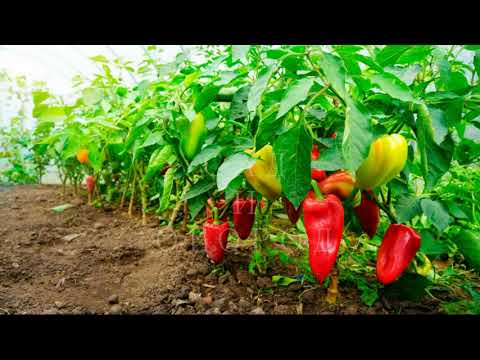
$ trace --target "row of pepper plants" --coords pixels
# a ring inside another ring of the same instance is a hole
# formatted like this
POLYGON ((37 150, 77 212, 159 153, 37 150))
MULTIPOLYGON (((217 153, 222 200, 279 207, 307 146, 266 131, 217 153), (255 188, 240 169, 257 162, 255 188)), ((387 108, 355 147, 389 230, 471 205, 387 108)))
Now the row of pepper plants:
MULTIPOLYGON (((127 210, 132 217, 137 208, 145 225, 151 215, 159 217, 161 225, 203 235, 207 257, 215 264, 222 264, 229 242, 237 238, 253 240, 249 272, 265 274, 276 260, 296 268, 297 277, 275 276, 277 283, 303 282, 323 284, 335 295, 338 282, 355 283, 370 306, 378 297, 378 288, 402 282, 404 288, 412 288, 411 278, 425 280, 429 290, 451 285, 454 278, 476 278, 472 271, 480 269, 480 246, 477 205, 480 111, 480 47, 475 45, 460 46, 402 45, 374 46, 243 46, 201 46, 180 54, 170 63, 161 62, 161 49, 151 45, 140 65, 101 56, 92 58, 102 71, 92 79, 75 78, 78 98, 71 106, 44 90, 33 91, 34 115, 38 122, 33 134, 35 146, 43 148, 43 164, 46 157, 58 167, 64 190, 69 182, 76 193, 86 174, 89 202, 97 207, 109 202, 127 210), (457 193, 448 186, 469 172, 469 180, 462 179, 457 193), (452 257, 464 267, 440 266, 452 257), (126 75, 141 79, 133 86, 125 86, 126 75), (289 220, 292 225, 280 230, 275 219, 289 220)), ((467 299, 478 299, 480 293, 471 282, 457 284, 467 299)))

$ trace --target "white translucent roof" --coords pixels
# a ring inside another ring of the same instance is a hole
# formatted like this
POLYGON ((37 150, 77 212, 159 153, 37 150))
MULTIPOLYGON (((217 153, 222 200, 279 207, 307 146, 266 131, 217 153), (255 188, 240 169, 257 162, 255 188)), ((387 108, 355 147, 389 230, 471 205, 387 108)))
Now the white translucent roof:
MULTIPOLYGON (((25 75, 29 81, 41 80, 47 83, 48 88, 58 95, 62 95, 71 91, 71 80, 75 75, 80 74, 89 77, 100 70, 99 65, 88 58, 97 55, 103 55, 112 60, 116 58, 133 61, 134 64, 139 63, 147 51, 146 46, 140 45, 0 45, 0 69, 5 69, 10 75, 25 75)), ((162 61, 170 61, 182 50, 182 46, 178 45, 158 46, 163 49, 162 61)))

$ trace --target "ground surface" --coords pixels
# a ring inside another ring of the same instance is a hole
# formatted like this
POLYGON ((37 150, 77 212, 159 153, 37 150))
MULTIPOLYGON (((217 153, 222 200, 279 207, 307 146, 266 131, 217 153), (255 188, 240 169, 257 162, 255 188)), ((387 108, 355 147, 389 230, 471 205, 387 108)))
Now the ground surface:
POLYGON ((249 251, 244 244, 230 246, 225 257, 223 273, 213 273, 203 249, 202 238, 170 233, 157 225, 152 217, 147 226, 142 226, 138 218, 129 218, 124 210, 111 210, 96 209, 73 197, 61 198, 58 186, 36 185, 0 189, 0 314, 235 314, 401 314, 436 313, 437 306, 431 303, 389 302, 383 297, 370 308, 362 304, 357 290, 341 287, 338 303, 330 306, 324 301, 326 290, 293 284, 287 287, 276 287, 271 280, 272 273, 262 277, 253 277, 246 270, 249 259, 249 251), (76 207, 55 214, 50 208, 69 202, 76 207))

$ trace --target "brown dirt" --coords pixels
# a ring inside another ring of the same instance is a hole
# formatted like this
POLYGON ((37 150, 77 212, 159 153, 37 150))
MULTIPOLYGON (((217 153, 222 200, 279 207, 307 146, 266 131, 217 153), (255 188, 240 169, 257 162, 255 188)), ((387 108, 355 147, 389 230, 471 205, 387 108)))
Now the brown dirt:
POLYGON ((249 259, 249 243, 229 244, 223 266, 214 268, 208 261, 203 248, 201 237, 177 234, 158 227, 153 217, 147 226, 142 226, 139 218, 128 218, 126 210, 96 209, 71 196, 62 201, 58 187, 29 185, 0 189, 0 314, 187 314, 351 314, 432 313, 436 307, 428 304, 414 304, 406 302, 392 303, 380 300, 370 308, 362 304, 357 290, 340 285, 339 303, 329 306, 325 301, 326 290, 318 287, 306 287, 296 284, 285 287, 276 287, 271 280, 274 271, 263 277, 254 277, 246 271, 249 259), (50 208, 68 202, 77 206, 55 214, 50 208))

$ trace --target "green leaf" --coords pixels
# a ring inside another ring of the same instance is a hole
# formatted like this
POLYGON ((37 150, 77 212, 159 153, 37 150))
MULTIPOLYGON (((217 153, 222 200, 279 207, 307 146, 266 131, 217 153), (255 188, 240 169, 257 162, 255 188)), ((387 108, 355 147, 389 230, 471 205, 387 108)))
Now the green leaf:
POLYGON ((196 197, 207 192, 216 186, 214 181, 208 178, 202 178, 196 183, 191 187, 184 197, 183 200, 188 200, 196 197))
POLYGON ((174 153, 172 145, 167 145, 163 147, 156 149, 152 154, 149 161, 143 180, 144 182, 148 182, 152 177, 156 175, 162 170, 174 153))
POLYGON ((143 143, 140 147, 141 148, 147 147, 153 145, 159 144, 163 144, 164 142, 161 131, 160 133, 159 131, 156 132, 152 132, 143 143))
POLYGON ((440 145, 445 139, 448 133, 448 127, 444 112, 441 109, 430 107, 428 108, 431 118, 432 122, 432 126, 434 130, 433 134, 435 143, 440 145))
POLYGON ((397 220, 401 223, 405 223, 410 220, 414 217, 421 214, 420 199, 413 194, 401 194, 398 199, 395 205, 395 209, 397 217, 397 220))
POLYGON ((41 111, 37 113, 37 117, 38 121, 44 121, 60 123, 64 121, 67 117, 66 115, 63 107, 57 107, 51 106, 53 107, 43 107, 41 111))
POLYGON ((477 270, 477 272, 480 272, 480 233, 467 230, 462 230, 455 239, 458 247, 469 264, 477 270))
POLYGON ((448 201, 450 202, 446 202, 448 208, 451 215, 457 218, 462 219, 467 219, 468 217, 462 209, 453 201, 448 201))
POLYGON ((451 219, 448 212, 440 202, 429 199, 422 199, 420 203, 422 210, 430 221, 439 231, 443 231, 447 227, 451 221, 451 219))
POLYGON ((188 200, 188 207, 190 218, 190 220, 193 220, 205 206, 206 200, 207 202, 207 196, 205 195, 201 195, 203 196, 198 196, 188 200))
POLYGON ((383 67, 395 64, 401 55, 407 51, 412 46, 408 45, 387 45, 376 55, 375 59, 378 64, 383 67))
POLYGON ((176 169, 172 167, 167 170, 164 180, 164 185, 162 195, 160 202, 159 209, 157 209, 161 212, 167 209, 169 205, 170 197, 172 190, 174 181, 174 177, 176 169))
POLYGON ((101 89, 93 88, 87 88, 82 91, 82 97, 85 104, 85 105, 90 106, 97 104, 101 100, 103 96, 103 92, 101 89))
POLYGON ((74 205, 70 204, 63 204, 52 208, 51 209, 51 210, 57 213, 60 213, 70 208, 76 207, 74 205))
POLYGON ((219 145, 210 145, 201 150, 201 152, 196 155, 189 165, 187 173, 191 173, 196 167, 203 164, 216 157, 221 153, 222 149, 223 148, 219 145))
POLYGON ((422 61, 432 52, 433 48, 431 45, 416 45, 411 47, 405 51, 401 53, 395 63, 398 64, 409 64, 422 61))
POLYGON ((248 52, 250 49, 251 45, 232 45, 232 60, 235 61, 239 60, 245 57, 248 52))
POLYGON ((473 124, 467 124, 465 128, 463 136, 464 138, 472 141, 478 144, 480 143, 480 129, 476 126, 473 124))
POLYGON ((280 104, 280 108, 277 115, 277 119, 281 117, 287 113, 291 109, 296 105, 302 102, 307 98, 309 91, 313 84, 313 79, 304 78, 303 79, 295 81, 290 86, 287 91, 280 104))
POLYGON ((392 97, 404 101, 411 102, 415 100, 410 91, 407 85, 394 75, 386 72, 385 73, 373 75, 371 78, 371 81, 379 85, 383 91, 392 97))
POLYGON ((478 51, 476 51, 474 58, 474 64, 475 70, 477 74, 478 77, 480 77, 480 50, 478 51))
POLYGON ((196 97, 194 108, 195 112, 199 113, 213 101, 214 101, 220 89, 221 88, 213 85, 207 85, 207 86, 203 88, 199 95, 196 97))
POLYGON ((370 148, 370 145, 374 139, 369 117, 366 114, 361 106, 357 104, 348 96, 346 100, 347 105, 346 110, 345 127, 342 146, 343 157, 347 168, 352 171, 356 171, 367 156, 370 148))
POLYGON ((464 47, 466 50, 475 51, 479 51, 480 49, 480 45, 464 45, 464 47))
POLYGON ((257 106, 260 104, 262 96, 267 87, 269 81, 275 69, 274 65, 264 68, 260 73, 258 78, 251 88, 248 97, 247 106, 248 112, 256 112, 257 106))
POLYGON ((296 208, 300 205, 310 188, 311 176, 311 167, 310 165, 311 159, 312 139, 305 129, 303 123, 299 123, 294 127, 279 136, 274 145, 274 149, 277 168, 277 175, 281 182, 283 194, 289 199, 296 208))
POLYGON ((36 105, 40 104, 50 97, 50 95, 48 92, 44 91, 32 91, 32 95, 35 106, 36 105))
POLYGON ((342 157, 342 154, 340 146, 336 145, 321 151, 318 159, 311 162, 311 168, 321 169, 327 171, 334 171, 345 167, 344 160, 342 157))
POLYGON ((277 118, 275 113, 271 113, 260 120, 258 126, 257 131, 255 137, 255 142, 256 148, 261 148, 265 145, 272 141, 275 134, 282 130, 283 119, 277 118))
POLYGON ((421 103, 418 107, 418 112, 416 128, 417 144, 418 150, 420 154, 421 162, 421 171, 426 182, 428 178, 428 164, 427 141, 433 140, 433 131, 432 120, 427 106, 421 103))
POLYGON ((234 198, 235 197, 243 182, 243 178, 242 176, 238 176, 233 180, 232 180, 226 188, 225 191, 225 201, 228 202, 234 198))
POLYGON ((389 299, 402 300, 409 300, 415 302, 420 302, 425 295, 426 294, 425 289, 432 283, 427 278, 415 273, 404 273, 398 280, 391 284, 386 286, 384 292, 385 296, 389 299))
POLYGON ((245 170, 251 167, 257 161, 244 153, 237 153, 227 158, 222 164, 219 168, 217 174, 217 187, 219 191, 224 190, 228 185, 228 184, 245 170))
POLYGON ((95 62, 99 62, 106 63, 108 62, 108 60, 105 56, 101 55, 95 55, 97 56, 93 56, 89 58, 91 60, 95 62))
POLYGON ((272 283, 273 283, 279 286, 287 286, 298 281, 297 279, 285 276, 278 275, 274 275, 273 277, 272 275, 272 283))
POLYGON ((420 251, 424 253, 429 256, 436 257, 443 255, 448 253, 449 249, 447 242, 438 240, 436 240, 430 231, 426 230, 422 230, 420 233, 421 237, 421 246, 420 251))
POLYGON ((241 88, 233 95, 231 104, 230 109, 230 118, 236 121, 245 118, 248 114, 247 103, 251 86, 248 85, 241 88))
POLYGON ((336 92, 341 98, 345 100, 346 93, 345 84, 345 70, 341 63, 340 59, 333 55, 328 53, 322 52, 319 61, 320 66, 324 72, 326 77, 328 81, 336 92))

